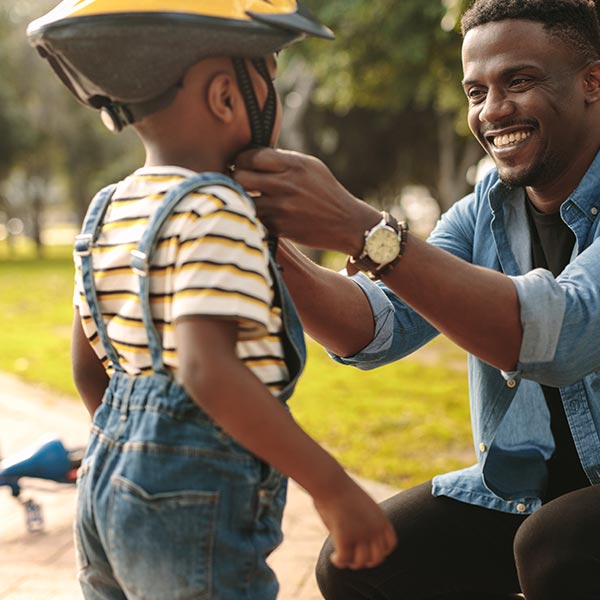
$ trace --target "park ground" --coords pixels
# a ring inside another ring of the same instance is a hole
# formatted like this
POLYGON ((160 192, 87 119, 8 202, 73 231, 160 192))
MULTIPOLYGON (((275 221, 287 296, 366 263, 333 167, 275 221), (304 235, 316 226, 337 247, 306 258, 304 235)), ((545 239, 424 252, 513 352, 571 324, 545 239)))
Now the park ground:
MULTIPOLYGON (((303 427, 335 455, 378 501, 399 490, 423 481, 438 473, 474 462, 469 422, 465 354, 441 337, 408 359, 369 373, 336 365, 317 344, 308 339, 309 361, 291 405, 292 412, 303 427)), ((69 341, 72 315, 71 300, 73 273, 70 255, 65 247, 50 247, 43 259, 26 254, 13 259, 0 252, 0 310, 4 317, 0 335, 0 451, 6 456, 30 446, 43 433, 55 432, 69 445, 83 445, 87 436, 88 417, 76 397, 70 373, 69 341)), ((70 600, 80 597, 74 571, 74 554, 71 536, 74 504, 74 487, 30 481, 25 491, 43 505, 47 523, 44 532, 31 534, 25 530, 22 506, 4 489, 0 489, 0 511, 4 516, 0 536, 3 558, 0 562, 0 600, 70 600)), ((313 576, 314 563, 326 534, 306 493, 292 484, 284 522, 285 543, 272 555, 271 564, 281 580, 281 600, 318 600, 320 596, 313 576)))

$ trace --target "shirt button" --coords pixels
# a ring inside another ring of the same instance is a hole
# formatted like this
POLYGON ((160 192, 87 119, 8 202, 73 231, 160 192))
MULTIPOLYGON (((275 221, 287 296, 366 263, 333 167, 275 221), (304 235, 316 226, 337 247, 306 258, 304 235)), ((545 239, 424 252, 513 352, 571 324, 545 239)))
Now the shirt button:
POLYGON ((592 207, 591 210, 592 215, 596 216, 597 214, 598 216, 598 208, 594 207, 592 207))
POLYGON ((507 387, 511 388, 512 390, 517 385, 516 381, 513 379, 511 379, 506 382, 507 387))
POLYGON ((516 508, 518 512, 522 513, 526 511, 526 507, 524 504, 520 503, 518 504, 517 504, 516 508))
POLYGON ((482 453, 487 451, 487 447, 483 442, 479 444, 479 449, 482 453))

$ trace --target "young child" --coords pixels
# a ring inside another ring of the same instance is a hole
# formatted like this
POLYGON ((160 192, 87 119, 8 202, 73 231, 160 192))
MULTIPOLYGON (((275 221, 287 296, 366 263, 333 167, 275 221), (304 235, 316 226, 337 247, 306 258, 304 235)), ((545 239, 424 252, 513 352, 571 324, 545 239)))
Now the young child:
POLYGON ((276 142, 280 110, 272 81, 276 67, 273 53, 305 34, 329 38, 332 34, 293 0, 163 0, 67 0, 28 28, 29 38, 79 100, 103 112, 104 121, 116 131, 132 123, 146 148, 146 165, 116 185, 103 189, 93 200, 75 248, 76 284, 72 355, 75 383, 93 419, 90 442, 80 473, 76 531, 80 583, 87 599, 275 599, 278 586, 265 558, 279 544, 287 475, 309 491, 335 545, 334 563, 341 568, 360 568, 378 565, 395 546, 395 534, 379 507, 350 479, 339 464, 296 425, 285 406, 305 362, 302 329, 290 299, 269 253, 265 233, 245 192, 224 174, 239 151, 252 144, 263 145, 276 142))

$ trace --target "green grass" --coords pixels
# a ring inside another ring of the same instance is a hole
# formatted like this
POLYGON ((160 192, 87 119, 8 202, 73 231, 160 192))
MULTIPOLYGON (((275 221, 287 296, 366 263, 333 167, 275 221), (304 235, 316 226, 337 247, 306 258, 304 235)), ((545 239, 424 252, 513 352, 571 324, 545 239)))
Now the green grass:
POLYGON ((70 337, 72 317, 73 268, 68 249, 61 248, 47 251, 47 258, 40 260, 32 257, 29 252, 20 252, 19 259, 7 259, 0 256, 0 313, 4 317, 0 332, 0 370, 17 374, 29 382, 40 382, 61 392, 76 394, 70 375, 70 337))
MULTIPOLYGON (((464 353, 443 338, 431 343, 428 351, 375 371, 365 372, 335 364, 317 344, 309 340, 309 360, 305 373, 291 402, 292 411, 300 424, 335 455, 345 466, 358 475, 403 487, 419 483, 438 473, 474 463, 469 420, 464 353)), ((8 259, 5 247, 0 246, 0 309, 4 323, 0 331, 0 370, 16 374, 29 381, 43 384, 60 392, 76 395, 70 373, 70 329, 72 317, 72 287, 73 271, 69 248, 48 249, 43 260, 36 259, 31 248, 19 249, 19 258, 8 259)))
POLYGON ((441 472, 474 463, 469 421, 466 378, 464 370, 442 365, 446 360, 456 365, 457 353, 463 355, 445 340, 434 341, 433 364, 424 364, 416 359, 406 360, 373 371, 365 372, 333 363, 319 346, 309 342, 309 358, 306 370, 297 392, 291 402, 292 410, 297 419, 312 436, 320 441, 346 466, 359 475, 403 487, 422 482, 441 472))

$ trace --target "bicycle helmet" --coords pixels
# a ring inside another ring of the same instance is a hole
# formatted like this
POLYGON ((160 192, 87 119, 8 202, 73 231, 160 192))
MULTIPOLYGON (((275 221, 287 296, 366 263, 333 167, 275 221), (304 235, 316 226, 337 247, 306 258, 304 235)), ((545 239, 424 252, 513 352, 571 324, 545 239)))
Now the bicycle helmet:
POLYGON ((245 99, 253 136, 253 145, 267 145, 275 114, 275 93, 263 58, 307 36, 333 39, 333 33, 296 0, 65 0, 46 15, 32 22, 27 29, 29 40, 78 100, 91 107, 102 111, 104 124, 115 131, 167 106, 174 98, 189 67, 205 58, 217 56, 232 56, 239 85, 245 99), (263 108, 259 108, 244 58, 248 58, 269 86, 269 96, 263 108))

